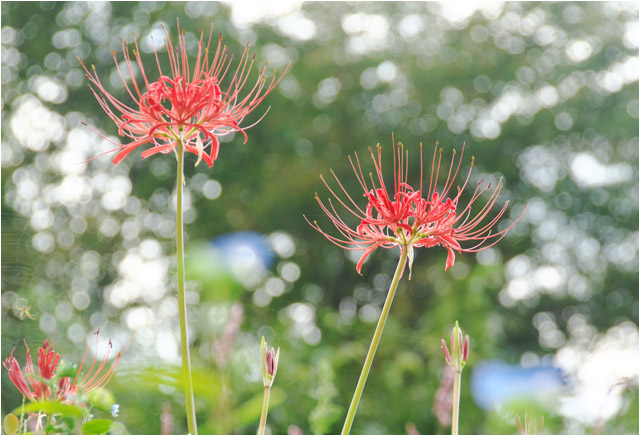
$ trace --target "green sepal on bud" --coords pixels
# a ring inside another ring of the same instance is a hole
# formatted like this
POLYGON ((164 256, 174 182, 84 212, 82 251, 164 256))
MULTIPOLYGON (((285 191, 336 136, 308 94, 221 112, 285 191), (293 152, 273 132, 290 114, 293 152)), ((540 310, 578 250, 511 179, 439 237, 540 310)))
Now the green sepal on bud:
POLYGON ((56 376, 59 380, 65 377, 75 378, 78 372, 78 368, 75 364, 66 362, 63 359, 60 363, 56 372, 56 376))
POLYGON ((263 335, 261 342, 260 354, 261 370, 263 382, 265 388, 270 388, 276 375, 278 366, 280 349, 278 348, 276 352, 273 348, 267 350, 268 346, 263 335))

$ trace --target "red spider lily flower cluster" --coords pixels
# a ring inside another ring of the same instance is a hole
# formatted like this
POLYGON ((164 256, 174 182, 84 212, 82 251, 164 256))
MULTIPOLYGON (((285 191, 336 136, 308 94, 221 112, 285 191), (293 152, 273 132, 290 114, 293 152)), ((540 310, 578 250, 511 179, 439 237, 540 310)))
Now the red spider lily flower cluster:
POLYGON ((463 342, 462 331, 459 326, 458 321, 456 321, 451 333, 451 353, 449 350, 444 339, 441 339, 441 348, 447 363, 456 373, 460 373, 464 367, 468 359, 469 351, 469 336, 466 334, 463 342))
POLYGON ((283 75, 278 80, 275 71, 270 81, 266 80, 266 66, 260 70, 256 82, 244 97, 240 95, 248 80, 255 58, 250 56, 247 44, 235 70, 231 68, 233 58, 219 36, 217 50, 212 54, 210 50, 213 26, 205 47, 204 32, 201 31, 195 65, 190 69, 187 55, 185 34, 178 26, 179 38, 178 47, 173 47, 166 27, 166 47, 169 59, 170 71, 168 75, 163 74, 156 50, 155 56, 160 78, 154 82, 150 82, 145 72, 135 36, 133 54, 144 83, 144 90, 135 81, 133 64, 127 43, 122 40, 122 48, 128 75, 133 83, 129 85, 119 65, 114 50, 113 55, 124 86, 133 101, 133 105, 129 106, 112 96, 103 86, 94 68, 90 71, 82 64, 88 79, 96 87, 89 85, 100 105, 117 126, 119 134, 133 141, 110 151, 118 151, 112 163, 117 164, 136 148, 145 144, 152 145, 141 154, 144 159, 157 153, 170 153, 181 142, 185 150, 198 155, 198 163, 203 159, 211 168, 219 152, 218 136, 237 131, 242 133, 247 141, 245 130, 240 124, 278 84, 283 75), (231 76, 228 86, 223 90, 222 83, 226 76, 231 76))
POLYGON ((464 152, 464 145, 457 164, 455 149, 444 186, 441 190, 437 189, 442 157, 442 148, 438 154, 438 143, 435 147, 428 189, 423 190, 422 144, 420 148, 421 167, 419 188, 415 189, 407 183, 408 155, 401 143, 394 144, 394 163, 393 194, 387 190, 382 173, 382 148, 378 145, 377 156, 369 149, 375 168, 375 175, 369 174, 370 185, 363 174, 357 152, 354 160, 349 156, 351 165, 368 201, 363 210, 352 198, 332 170, 332 174, 345 198, 335 192, 321 175, 321 178, 338 203, 359 220, 360 224, 354 230, 339 215, 330 198, 327 206, 316 196, 318 202, 342 236, 336 237, 322 230, 316 221, 310 224, 332 242, 344 249, 364 252, 357 265, 357 272, 361 275, 361 268, 366 258, 377 248, 405 247, 408 251, 409 268, 413 260, 413 247, 443 246, 448 252, 445 270, 453 266, 456 252, 475 252, 491 247, 504 237, 520 218, 504 230, 497 232, 491 231, 506 211, 508 201, 491 220, 484 222, 496 202, 502 188, 501 180, 487 202, 475 215, 471 215, 471 208, 481 195, 490 188, 490 184, 483 187, 480 181, 466 207, 459 207, 459 200, 468 182, 474 163, 473 158, 470 170, 462 186, 452 193, 452 187, 460 169, 464 152), (460 244, 469 241, 474 244, 465 248, 460 244))
POLYGON ((107 370, 106 365, 112 346, 111 340, 104 356, 96 368, 96 364, 98 360, 97 348, 89 369, 83 379, 79 378, 94 340, 98 343, 99 329, 94 335, 85 353, 82 361, 74 378, 68 377, 63 377, 58 380, 57 389, 51 399, 50 381, 56 376, 61 355, 53 350, 53 339, 44 341, 42 346, 38 348, 37 359, 39 373, 36 376, 30 352, 25 340, 26 354, 25 378, 17 360, 13 355, 13 349, 9 358, 3 362, 3 366, 8 370, 10 379, 21 393, 28 399, 34 401, 41 401, 52 399, 58 401, 72 401, 76 395, 89 393, 108 384, 114 374, 122 353, 117 353, 115 360, 107 370))

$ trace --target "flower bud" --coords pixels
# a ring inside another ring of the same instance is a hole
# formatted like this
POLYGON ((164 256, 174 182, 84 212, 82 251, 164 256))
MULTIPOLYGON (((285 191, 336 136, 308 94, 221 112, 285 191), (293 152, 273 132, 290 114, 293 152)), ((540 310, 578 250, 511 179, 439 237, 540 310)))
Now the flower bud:
POLYGON ((262 339, 260 352, 261 368, 263 383, 265 388, 269 388, 272 386, 277 370, 279 358, 279 347, 276 352, 273 347, 267 351, 268 346, 263 336, 262 339))
POLYGON ((462 332, 457 321, 451 332, 451 341, 450 352, 444 339, 441 340, 441 345, 447 364, 456 372, 460 373, 468 360, 469 346, 469 336, 467 335, 463 338, 462 332))
POLYGON ((468 360, 469 346, 470 341, 468 335, 466 335, 465 338, 463 353, 463 362, 467 363, 465 362, 468 360))
POLYGON ((266 357, 266 368, 267 374, 271 376, 272 378, 275 374, 275 353, 273 348, 272 348, 267 352, 266 357))

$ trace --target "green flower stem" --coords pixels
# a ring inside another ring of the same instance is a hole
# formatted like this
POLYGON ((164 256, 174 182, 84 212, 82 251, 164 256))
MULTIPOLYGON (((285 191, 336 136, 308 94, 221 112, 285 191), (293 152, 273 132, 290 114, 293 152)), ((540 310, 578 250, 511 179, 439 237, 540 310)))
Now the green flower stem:
POLYGON ((266 423, 268 411, 268 407, 270 394, 270 390, 269 386, 264 388, 264 393, 262 409, 259 427, 258 431, 258 435, 264 435, 265 433, 266 423))
POLYGON ((356 389, 348 411, 342 431, 342 435, 348 435, 350 431, 367 378, 387 319, 397 288, 400 279, 402 275, 407 257, 408 251, 407 247, 403 246, 398 264, 389 289, 379 320, 374 333, 356 389))
POLYGON ((461 372, 454 371, 454 376, 452 414, 452 435, 458 435, 459 409, 460 398, 461 386, 461 372))
POLYGON ((182 141, 178 139, 176 148, 177 154, 177 176, 176 231, 177 259, 179 314, 181 345, 183 380, 185 395, 186 411, 188 426, 188 434, 197 435, 196 417, 194 403, 193 386, 191 374, 191 368, 187 327, 187 308, 185 296, 184 251, 183 232, 183 215, 182 211, 183 181, 184 153, 182 141))

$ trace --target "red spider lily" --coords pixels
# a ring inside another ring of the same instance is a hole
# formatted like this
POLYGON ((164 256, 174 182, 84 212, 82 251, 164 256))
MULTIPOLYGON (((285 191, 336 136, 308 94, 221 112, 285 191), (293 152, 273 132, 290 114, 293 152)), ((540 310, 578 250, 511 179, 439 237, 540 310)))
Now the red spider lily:
POLYGON ((213 25, 205 47, 204 32, 201 31, 195 66, 190 70, 186 48, 186 36, 178 25, 178 47, 173 47, 166 27, 166 44, 170 67, 170 75, 164 75, 156 51, 155 55, 159 74, 158 80, 153 82, 148 81, 134 34, 134 57, 144 82, 145 93, 135 81, 128 44, 122 40, 122 48, 128 74, 133 80, 132 86, 128 85, 113 51, 114 59, 124 86, 133 101, 133 105, 129 106, 115 98, 105 90, 94 68, 92 73, 81 63, 89 80, 97 90, 90 85, 91 90, 102 108, 118 127, 118 134, 133 141, 110 151, 118 151, 113 161, 115 165, 136 148, 148 143, 153 146, 142 153, 143 158, 159 153, 168 153, 175 149, 181 140, 185 150, 198 155, 197 165, 202 158, 211 168, 219 152, 218 136, 238 131, 247 139, 245 131, 248 127, 239 127, 244 117, 256 108, 277 85, 283 76, 276 80, 276 70, 269 83, 266 78, 266 65, 258 74, 257 81, 244 97, 239 96, 248 80, 255 58, 249 56, 248 44, 244 50, 235 71, 231 69, 233 58, 219 36, 217 49, 211 58, 210 48, 213 31, 213 25), (230 82, 225 91, 220 87, 228 72, 231 77, 230 82))
POLYGON ((377 156, 369 149, 375 168, 375 176, 370 173, 371 188, 363 174, 357 154, 354 161, 349 157, 352 167, 368 201, 364 210, 353 200, 335 174, 331 172, 346 198, 342 199, 321 176, 323 181, 331 193, 346 210, 361 221, 354 231, 340 216, 330 198, 328 207, 315 195, 322 209, 343 237, 333 236, 322 230, 315 220, 311 225, 336 245, 349 250, 365 250, 357 265, 357 272, 361 274, 362 265, 369 254, 379 247, 390 248, 399 246, 407 248, 410 269, 413 258, 413 247, 430 247, 440 245, 446 248, 448 252, 445 270, 454 264, 456 252, 476 252, 494 245, 510 230, 520 218, 504 230, 493 233, 492 229, 505 212, 508 201, 489 223, 482 224, 495 204, 502 187, 501 180, 487 202, 476 215, 471 216, 471 206, 491 185, 482 186, 480 182, 466 207, 458 210, 459 199, 466 186, 473 168, 473 158, 469 173, 462 187, 451 197, 450 192, 460 168, 464 151, 463 147, 459 161, 455 165, 455 150, 444 186, 439 192, 436 187, 440 175, 441 153, 436 162, 438 143, 435 148, 428 191, 423 199, 422 144, 421 153, 420 189, 415 190, 407 182, 408 154, 400 143, 394 145, 394 194, 390 196, 383 179, 381 153, 379 145, 377 156), (465 248, 459 243, 473 240, 476 244, 465 248))
POLYGON ((26 364, 25 371, 28 381, 24 377, 19 365, 13 354, 13 349, 9 358, 2 365, 8 370, 10 379, 22 394, 30 400, 44 400, 48 398, 50 391, 46 381, 51 379, 55 374, 60 357, 60 354, 53 352, 53 338, 50 342, 46 339, 38 350, 38 362, 39 378, 36 377, 29 349, 25 340, 26 354, 26 364))
MULTIPOLYGON (((56 375, 61 355, 53 351, 53 337, 50 341, 46 339, 38 350, 38 365, 39 373, 36 377, 29 349, 25 340, 26 354, 25 378, 17 360, 13 355, 13 351, 2 365, 9 371, 9 378, 23 395, 30 400, 44 401, 50 398, 49 380, 53 379, 56 375)), ((94 390, 105 386, 110 380, 123 353, 117 353, 115 360, 109 368, 105 370, 106 365, 112 346, 111 340, 105 354, 96 369, 97 349, 89 370, 82 380, 78 380, 86 361, 88 354, 95 337, 97 346, 99 329, 94 335, 86 351, 77 373, 73 380, 69 377, 62 377, 58 382, 58 386, 54 396, 54 400, 67 401, 72 401, 74 396, 81 394, 86 394, 94 390)))

